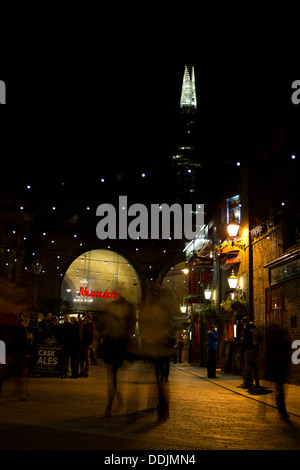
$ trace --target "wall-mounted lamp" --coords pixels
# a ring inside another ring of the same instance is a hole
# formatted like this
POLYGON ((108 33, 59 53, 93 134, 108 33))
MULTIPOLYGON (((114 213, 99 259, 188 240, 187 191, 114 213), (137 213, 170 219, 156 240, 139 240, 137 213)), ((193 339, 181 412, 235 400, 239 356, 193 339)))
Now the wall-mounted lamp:
POLYGON ((237 236, 240 226, 237 222, 233 221, 232 220, 227 226, 228 233, 230 238, 233 239, 235 239, 237 236))
POLYGON ((189 269, 187 268, 185 268, 181 270, 186 276, 189 272, 189 269))
POLYGON ((231 221, 227 226, 227 230, 230 238, 232 242, 232 246, 237 246, 245 249, 245 245, 241 245, 239 241, 237 241, 236 237, 237 237, 240 227, 240 226, 237 222, 233 221, 231 221))
POLYGON ((187 310, 187 306, 181 306, 180 309, 183 314, 185 314, 187 310))
POLYGON ((228 279, 229 287, 232 289, 236 289, 238 281, 238 277, 236 276, 235 275, 233 270, 232 269, 232 273, 231 275, 228 279))

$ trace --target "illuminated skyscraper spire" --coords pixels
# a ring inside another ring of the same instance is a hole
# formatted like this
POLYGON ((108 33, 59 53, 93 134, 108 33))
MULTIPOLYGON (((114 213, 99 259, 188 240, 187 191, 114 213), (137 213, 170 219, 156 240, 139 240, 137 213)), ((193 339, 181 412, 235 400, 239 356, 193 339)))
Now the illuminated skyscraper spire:
POLYGON ((189 111, 190 110, 197 110, 197 104, 195 84, 195 79, 194 66, 187 66, 186 64, 183 79, 182 89, 180 103, 180 109, 189 111))
POLYGON ((200 173, 201 165, 199 159, 198 143, 199 133, 197 129, 197 105, 194 66, 187 66, 186 64, 184 71, 180 102, 180 108, 179 123, 176 148, 172 156, 172 165, 174 168, 174 185, 176 196, 176 201, 185 203, 193 201, 197 202, 201 188, 200 179, 200 173))

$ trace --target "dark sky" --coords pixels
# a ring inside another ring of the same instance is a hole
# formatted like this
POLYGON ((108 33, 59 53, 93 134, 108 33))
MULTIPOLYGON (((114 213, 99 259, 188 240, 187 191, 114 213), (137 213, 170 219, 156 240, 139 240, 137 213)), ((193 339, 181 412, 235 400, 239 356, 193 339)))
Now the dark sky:
POLYGON ((203 167, 251 157, 269 137, 271 130, 290 115, 294 119, 300 110, 291 102, 291 83, 297 78, 287 70, 285 74, 277 62, 257 61, 255 57, 242 57, 235 53, 222 52, 201 54, 179 54, 172 59, 166 54, 155 55, 154 51, 139 55, 131 54, 108 55, 104 57, 67 55, 61 54, 53 62, 43 61, 32 64, 31 74, 23 76, 21 81, 12 74, 7 77, 7 100, 10 105, 1 127, 1 184, 77 177, 81 175, 132 172, 145 168, 160 169, 167 167, 175 144, 181 86, 185 63, 193 63, 195 67, 201 161, 203 167))

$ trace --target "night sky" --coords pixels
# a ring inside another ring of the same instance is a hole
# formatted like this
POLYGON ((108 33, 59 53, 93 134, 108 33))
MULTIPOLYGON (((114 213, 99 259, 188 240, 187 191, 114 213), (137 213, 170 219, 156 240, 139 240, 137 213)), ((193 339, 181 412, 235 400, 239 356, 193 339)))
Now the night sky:
POLYGON ((279 73, 278 63, 246 57, 241 58, 237 52, 213 54, 180 54, 174 59, 165 54, 157 55, 153 52, 137 55, 131 54, 108 55, 92 62, 90 57, 58 56, 55 69, 46 61, 34 65, 36 73, 20 81, 14 78, 7 80, 7 99, 17 112, 10 108, 6 117, 2 116, 1 155, 1 186, 66 181, 78 181, 110 175, 139 174, 143 171, 149 172, 167 171, 170 166, 170 159, 176 145, 176 132, 179 115, 180 94, 185 63, 193 64, 195 68, 199 129, 200 162, 219 192, 225 174, 230 174, 235 165, 235 161, 254 156, 258 150, 270 137, 272 131, 279 123, 288 119, 298 119, 300 111, 291 101, 291 85, 297 76, 279 73), (18 106, 24 99, 24 88, 31 99, 29 104, 18 106))

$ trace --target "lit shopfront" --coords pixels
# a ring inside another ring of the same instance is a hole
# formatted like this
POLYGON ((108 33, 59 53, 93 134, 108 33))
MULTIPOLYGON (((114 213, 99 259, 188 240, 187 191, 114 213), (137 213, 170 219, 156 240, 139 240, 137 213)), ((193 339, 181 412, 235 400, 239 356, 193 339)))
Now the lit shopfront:
POLYGON ((124 257, 118 253, 110 250, 92 250, 81 255, 72 262, 65 275, 62 284, 62 296, 63 300, 68 301, 73 305, 73 312, 83 314, 87 312, 95 313, 104 311, 107 303, 120 298, 124 298, 135 307, 141 302, 141 289, 139 277, 133 265, 124 257))

